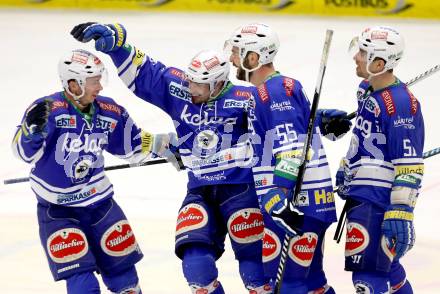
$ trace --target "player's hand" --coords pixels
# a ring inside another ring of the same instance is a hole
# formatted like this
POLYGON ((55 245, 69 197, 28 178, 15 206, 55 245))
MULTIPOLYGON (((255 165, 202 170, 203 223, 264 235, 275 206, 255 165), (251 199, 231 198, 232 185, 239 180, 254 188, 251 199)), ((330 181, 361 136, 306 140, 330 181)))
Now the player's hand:
POLYGON ((347 117, 347 112, 335 109, 318 109, 316 117, 316 121, 321 131, 322 135, 331 140, 334 141, 342 137, 350 130, 352 123, 347 117))
POLYGON ((169 162, 175 167, 177 171, 183 170, 185 168, 180 155, 178 151, 178 139, 176 133, 169 133, 167 134, 158 134, 154 135, 153 142, 153 146, 151 152, 155 155, 164 158, 169 162))
POLYGON ((26 112, 24 120, 22 126, 23 134, 29 139, 33 141, 42 141, 47 135, 47 127, 48 117, 50 113, 51 105, 51 101, 47 99, 42 101, 41 101, 30 106, 26 112))
POLYGON ((396 258, 394 259, 399 259, 409 251, 413 246, 415 242, 415 232, 413 224, 413 208, 407 205, 398 205, 394 204, 389 206, 385 214, 382 226, 382 232, 386 240, 387 246, 396 258))
POLYGON ((76 26, 72 29, 71 34, 78 41, 86 43, 93 39, 95 40, 95 49, 102 52, 107 53, 117 50, 125 44, 126 38, 126 31, 123 25, 117 23, 113 24, 101 24, 94 22, 89 22, 87 23, 83 23, 76 26))
POLYGON ((340 197, 344 200, 346 200, 348 195, 348 186, 345 185, 351 180, 349 167, 348 164, 348 160, 344 157, 343 157, 340 162, 340 166, 336 174, 336 182, 337 192, 340 197))
MULTIPOLYGON (((302 235, 302 227, 304 220, 304 214, 300 211, 289 201, 288 197, 282 188, 276 188, 269 190, 266 194, 261 197, 261 205, 265 210, 272 218, 277 225, 282 228, 285 232, 291 236, 302 235)), ((292 194, 289 191, 288 194, 292 194)))

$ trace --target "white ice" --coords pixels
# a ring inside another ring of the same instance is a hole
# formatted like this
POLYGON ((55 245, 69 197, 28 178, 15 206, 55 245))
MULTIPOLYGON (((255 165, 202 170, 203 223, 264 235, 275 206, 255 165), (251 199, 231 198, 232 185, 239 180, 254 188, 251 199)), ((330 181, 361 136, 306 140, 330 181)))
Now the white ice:
MULTIPOLYGON (((123 13, 87 12, 2 10, 0 14, 1 41, 0 52, 1 125, 0 144, 1 180, 29 175, 29 167, 14 157, 9 147, 13 132, 27 106, 35 99, 61 89, 56 70, 58 58, 67 50, 79 47, 92 50, 92 45, 78 43, 68 34, 73 26, 84 21, 122 22, 128 30, 128 40, 149 55, 167 64, 182 67, 201 49, 221 49, 224 39, 239 25, 255 21, 269 23, 280 34, 281 48, 276 60, 276 67, 283 73, 301 81, 312 98, 317 76, 325 30, 331 27, 335 32, 321 97, 321 107, 340 108, 349 111, 355 111, 355 92, 359 79, 354 76, 354 64, 346 50, 350 39, 368 25, 387 24, 397 27, 406 36, 407 47, 404 58, 395 73, 403 80, 408 80, 440 62, 440 22, 431 21, 348 18, 325 18, 285 16, 202 14, 123 13)), ((180 260, 174 255, 174 231, 176 215, 186 191, 186 176, 184 172, 177 173, 169 164, 160 166, 136 168, 107 172, 116 190, 115 197, 128 216, 145 256, 137 267, 144 293, 167 294, 190 293, 181 272, 180 260)), ((36 218, 36 200, 27 183, 0 186, 0 293, 64 293, 64 282, 53 282, 39 239, 36 218)), ((415 248, 402 260, 416 293, 439 293, 440 285, 439 273, 440 259, 437 253, 440 244, 439 213, 440 201, 436 198, 439 190, 440 160, 440 156, 426 160, 424 185, 415 214, 417 241, 415 248)), ((167 132, 172 130, 172 124, 165 113, 137 98, 127 90, 117 77, 109 57, 101 55, 109 69, 110 77, 109 84, 102 94, 113 97, 128 110, 141 127, 154 132, 167 132)), ((440 82, 439 73, 413 86, 412 90, 421 102, 426 126, 425 151, 440 146, 438 131, 440 102, 436 88, 440 82)), ((332 236, 336 226, 332 225, 327 234, 325 267, 329 283, 340 293, 353 293, 350 274, 343 270, 343 245, 334 243, 332 236)), ((226 253, 218 262, 219 278, 228 294, 247 293, 241 283, 236 262, 228 243, 226 253)), ((339 142, 324 142, 334 175, 339 160, 347 150, 349 136, 339 142)), ((121 162, 108 155, 107 165, 121 162)), ((342 209, 342 202, 337 199, 338 210, 342 209)))

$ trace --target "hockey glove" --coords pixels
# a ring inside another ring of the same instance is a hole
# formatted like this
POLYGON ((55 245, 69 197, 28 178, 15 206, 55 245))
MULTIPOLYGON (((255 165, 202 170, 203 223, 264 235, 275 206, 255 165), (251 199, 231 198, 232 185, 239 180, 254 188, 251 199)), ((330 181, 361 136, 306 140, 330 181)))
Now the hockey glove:
POLYGON ((285 192, 280 188, 275 188, 270 190, 264 195, 260 199, 262 208, 269 214, 277 225, 282 228, 285 232, 291 236, 302 235, 302 227, 304 220, 304 214, 295 207, 288 198, 285 192))
POLYGON ((25 118, 22 125, 22 130, 25 137, 35 142, 40 142, 46 138, 47 134, 47 125, 48 117, 50 113, 51 105, 51 100, 44 100, 32 105, 26 112, 25 118))
POLYGON ((382 226, 382 232, 386 240, 387 246, 394 255, 396 260, 402 257, 408 251, 412 248, 415 242, 415 232, 413 224, 413 208, 407 205, 401 205, 391 204, 388 208, 385 214, 382 226))
POLYGON ((317 123, 320 128, 322 135, 323 135, 330 140, 334 141, 343 137, 350 129, 352 124, 350 120, 346 118, 347 112, 335 109, 318 109, 316 119, 317 123))
POLYGON ((96 40, 95 41, 95 49, 102 52, 107 53, 117 50, 125 44, 126 38, 126 30, 122 25, 117 23, 113 24, 101 24, 94 22, 89 22, 87 23, 83 23, 76 26, 72 29, 71 34, 75 39, 79 41, 84 43, 88 42, 92 39, 96 40))
POLYGON ((348 195, 348 186, 345 185, 351 180, 349 167, 348 166, 348 161, 345 157, 343 158, 342 158, 340 162, 340 166, 336 174, 336 182, 337 192, 341 199, 346 200, 348 195))

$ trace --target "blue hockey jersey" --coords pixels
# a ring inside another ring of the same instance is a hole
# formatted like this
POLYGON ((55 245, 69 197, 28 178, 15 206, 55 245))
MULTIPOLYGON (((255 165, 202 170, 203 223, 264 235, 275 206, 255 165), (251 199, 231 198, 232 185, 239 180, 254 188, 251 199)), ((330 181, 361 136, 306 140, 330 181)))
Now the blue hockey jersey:
POLYGON ((253 155, 253 150, 247 136, 247 124, 246 105, 251 95, 251 88, 242 86, 235 86, 229 83, 218 96, 215 100, 205 104, 193 104, 188 89, 188 83, 185 79, 184 74, 180 69, 169 67, 147 56, 139 50, 129 45, 125 45, 124 47, 109 54, 117 68, 120 78, 135 95, 165 111, 173 120, 179 140, 179 151, 189 176, 188 189, 206 185, 247 183, 252 182, 252 174, 249 165, 252 161, 253 155))
MULTIPOLYGON (((253 168, 255 185, 258 195, 263 195, 270 189, 276 187, 282 187, 293 189, 295 184, 292 180, 287 179, 284 175, 276 172, 275 168, 277 161, 283 158, 296 158, 300 157, 304 143, 310 112, 310 104, 299 81, 275 73, 256 89, 254 94, 255 100, 249 106, 250 128, 253 132, 252 142, 259 162, 253 168)), ((300 210, 307 215, 325 222, 336 222, 336 215, 332 183, 327 159, 319 133, 315 127, 311 149, 308 155, 309 161, 306 167, 302 188, 296 204, 300 210)))
POLYGON ((424 136, 424 124, 420 104, 404 83, 398 80, 393 84, 383 89, 371 92, 368 81, 364 80, 360 84, 358 92, 358 109, 349 150, 346 157, 349 171, 346 181, 347 193, 350 197, 369 201, 385 208, 390 204, 390 195, 392 187, 403 186, 418 189, 424 172, 423 158, 424 136))
POLYGON ((151 149, 152 138, 150 134, 144 132, 135 125, 124 108, 115 103, 111 98, 98 96, 91 106, 91 112, 89 117, 81 112, 65 97, 62 91, 36 100, 34 104, 47 99, 51 101, 51 108, 47 124, 47 137, 41 142, 32 141, 24 135, 22 127, 18 126, 12 144, 13 151, 16 156, 24 161, 33 165, 30 174, 30 184, 37 197, 38 201, 42 203, 50 203, 67 206, 88 206, 113 196, 113 187, 103 169, 104 165, 103 150, 122 158, 134 162, 139 162, 148 157, 151 149))

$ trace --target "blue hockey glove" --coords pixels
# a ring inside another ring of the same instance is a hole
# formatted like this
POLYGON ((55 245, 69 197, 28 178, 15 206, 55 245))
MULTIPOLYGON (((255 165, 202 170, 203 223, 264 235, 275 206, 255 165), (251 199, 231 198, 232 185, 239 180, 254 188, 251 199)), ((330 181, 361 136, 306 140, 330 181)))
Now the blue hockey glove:
POLYGON ((346 200, 348 195, 348 186, 345 185, 351 180, 349 167, 348 166, 348 161, 345 157, 343 158, 342 158, 340 162, 340 166, 336 174, 336 182, 337 192, 341 199, 346 200))
POLYGON ((320 128, 322 135, 331 140, 334 141, 340 138, 347 133, 350 129, 352 124, 350 120, 346 118, 347 112, 335 109, 318 109, 317 111, 316 120, 317 124, 320 128))
POLYGON ((302 235, 302 227, 304 220, 304 214, 297 209, 289 200, 287 196, 281 188, 276 188, 269 190, 266 194, 261 197, 261 205, 265 210, 272 218, 276 224, 280 227, 288 234, 292 236, 302 235))
POLYGON ((25 137, 35 142, 41 142, 47 135, 47 127, 48 117, 50 113, 51 105, 51 100, 44 100, 32 105, 26 112, 25 118, 22 125, 22 130, 25 137))
POLYGON ((122 25, 117 23, 113 24, 101 24, 94 22, 89 22, 87 23, 83 23, 76 26, 72 29, 71 34, 78 41, 86 43, 93 39, 95 40, 95 49, 102 52, 107 53, 117 50, 125 44, 126 38, 126 30, 122 25))
POLYGON ((387 245, 391 252, 395 255, 395 259, 399 259, 409 251, 413 246, 415 242, 415 232, 413 224, 413 208, 407 205, 403 205, 392 204, 388 208, 385 214, 382 226, 382 232, 386 239, 387 245))

